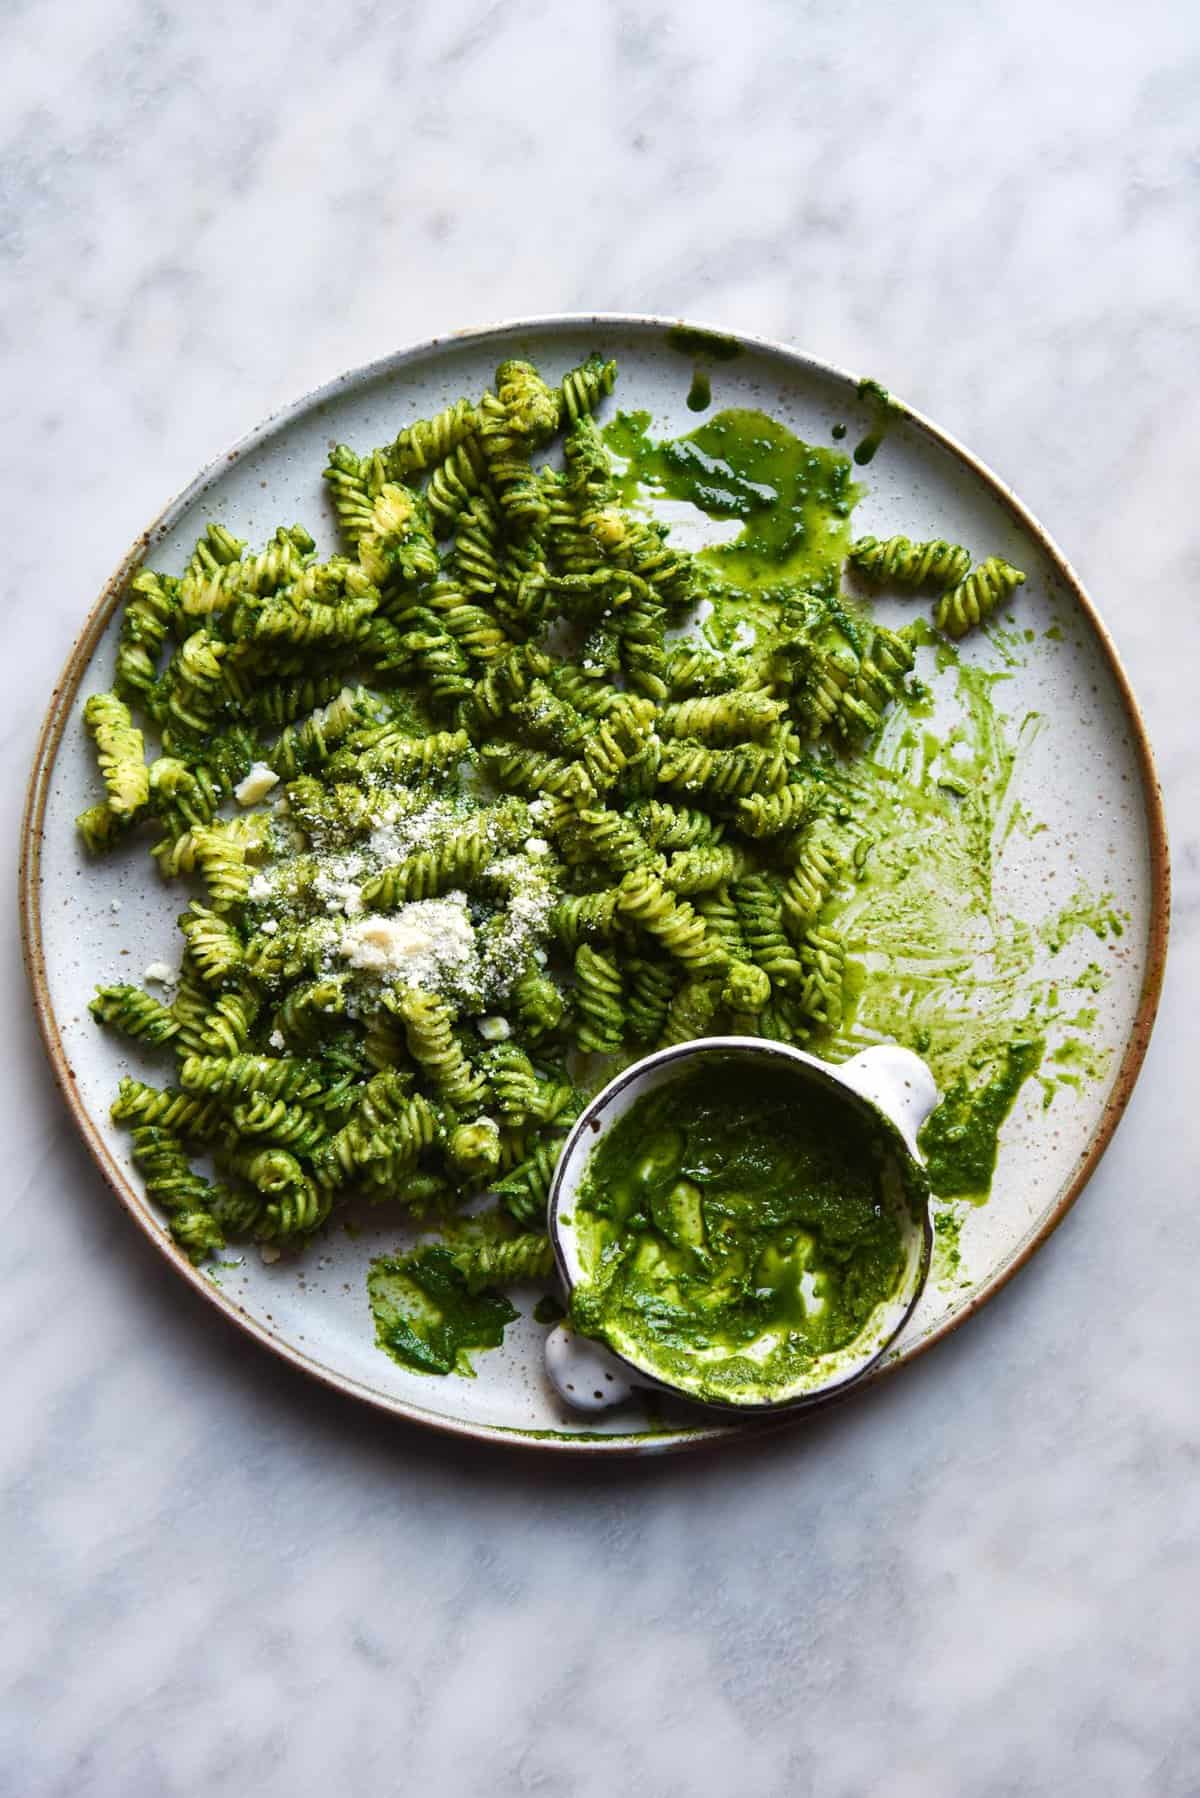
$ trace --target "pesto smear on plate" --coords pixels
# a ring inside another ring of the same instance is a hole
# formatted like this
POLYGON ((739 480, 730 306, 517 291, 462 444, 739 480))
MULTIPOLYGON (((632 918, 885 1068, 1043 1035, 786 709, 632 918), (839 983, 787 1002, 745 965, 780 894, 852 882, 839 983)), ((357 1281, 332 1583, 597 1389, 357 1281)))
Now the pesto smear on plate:
POLYGON ((860 1108, 789 1072, 716 1061, 686 1073, 639 1099, 597 1145, 574 1203, 573 1221, 584 1277, 572 1293, 571 1316, 576 1327, 698 1398, 756 1400, 785 1395, 815 1362, 851 1345, 897 1286, 904 1266, 904 1189, 894 1146, 860 1108))

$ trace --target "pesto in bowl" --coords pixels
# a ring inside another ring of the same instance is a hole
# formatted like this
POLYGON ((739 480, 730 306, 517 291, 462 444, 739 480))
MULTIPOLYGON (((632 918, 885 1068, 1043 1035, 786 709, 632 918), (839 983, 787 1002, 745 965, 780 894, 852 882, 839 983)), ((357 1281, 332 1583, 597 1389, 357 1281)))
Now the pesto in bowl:
POLYGON ((571 1296, 571 1323, 656 1380, 706 1402, 744 1405, 782 1403, 835 1379, 844 1366, 857 1373, 864 1348, 879 1349, 877 1321, 891 1310, 911 1275, 914 1231, 925 1227, 923 1174, 884 1117, 830 1080, 770 1058, 704 1056, 686 1058, 674 1076, 644 1092, 606 1129, 587 1160, 569 1218, 580 1268, 571 1296))

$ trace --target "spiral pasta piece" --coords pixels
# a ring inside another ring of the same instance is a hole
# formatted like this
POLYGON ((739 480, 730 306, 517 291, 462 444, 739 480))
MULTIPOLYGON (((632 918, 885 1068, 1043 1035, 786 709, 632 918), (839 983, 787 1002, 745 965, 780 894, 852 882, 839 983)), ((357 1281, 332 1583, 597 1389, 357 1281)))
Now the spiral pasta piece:
POLYGON ((178 581, 143 568, 131 580, 122 615, 114 684, 117 695, 124 701, 146 703, 157 679, 158 661, 179 605, 178 581))
POLYGON ((774 793, 752 795, 736 802, 737 829, 754 840, 794 835, 808 823, 818 802, 811 788, 799 782, 790 782, 774 793))
POLYGON ((718 972, 727 964, 728 956, 722 944, 708 932, 703 920, 686 901, 677 902, 658 876, 646 869, 635 869, 623 878, 618 889, 618 904, 622 912, 660 942, 667 952, 695 972, 706 969, 718 972))
POLYGON ((612 391, 616 377, 616 363, 594 353, 563 377, 560 388, 559 422, 576 427, 580 419, 593 412, 602 398, 612 391))
POLYGON ((691 738, 709 745, 726 745, 761 739, 772 734, 785 708, 783 703, 762 692, 742 690, 685 700, 661 706, 657 718, 657 727, 662 734, 675 738, 691 738))
POLYGON ((530 1232, 502 1241, 485 1241, 457 1251, 453 1259, 471 1294, 532 1280, 545 1279, 550 1273, 555 1262, 549 1236, 543 1233, 530 1232))
POLYGON ((624 1016, 621 975, 615 960, 595 950, 587 943, 582 943, 576 952, 574 965, 577 985, 577 1009, 576 1038, 579 1048, 586 1052, 613 1053, 621 1046, 624 1033, 624 1016))
POLYGON ((531 1154, 495 1184, 493 1189, 507 1212, 521 1225, 544 1224, 549 1190, 566 1133, 559 1133, 539 1142, 531 1154))
POLYGON ((731 890, 750 959, 767 973, 773 986, 795 986, 803 980, 804 971, 783 929, 781 901, 764 877, 752 876, 737 883, 731 890))
POLYGON ((693 795, 706 795, 716 799, 733 799, 759 793, 774 793, 786 783, 786 763, 779 749, 751 743, 724 750, 710 748, 684 739, 666 744, 658 777, 661 784, 678 787, 693 795))
POLYGON ((532 1064, 526 1054, 516 1044, 505 1042, 489 1048, 480 1058, 481 1069, 490 1088, 496 1112, 506 1125, 520 1125, 530 1115, 537 1098, 538 1083, 532 1064))
POLYGON ((180 1066, 180 1082, 185 1092, 191 1095, 204 1094, 223 1099, 246 1100, 255 1095, 309 1104, 320 1095, 324 1083, 318 1065, 300 1059, 253 1054, 230 1056, 208 1056, 196 1054, 187 1057, 180 1066))
POLYGON ((366 882, 360 890, 365 909, 389 911, 407 902, 425 899, 457 889, 471 891, 494 853, 485 826, 459 832, 436 848, 412 854, 403 862, 386 868, 366 882))
POLYGON ((739 848, 729 845, 702 845, 695 848, 678 851, 669 858, 661 874, 664 884, 678 896, 693 896, 714 891, 747 872, 747 856, 739 848))
POLYGON ((496 372, 496 392, 485 394, 480 403, 479 444, 506 523, 518 533, 530 531, 544 521, 549 508, 530 461, 532 451, 553 436, 559 421, 559 402, 532 365, 517 358, 502 362, 496 372))
POLYGON ((215 1101, 172 1088, 159 1089, 126 1075, 120 1082, 118 1096, 111 1108, 112 1121, 134 1127, 157 1125, 183 1138, 199 1141, 210 1141, 219 1134, 222 1122, 221 1108, 215 1101))
POLYGON ((429 418, 418 420, 401 430, 382 456, 390 477, 393 481, 406 481, 412 474, 420 474, 445 461, 466 439, 474 435, 480 422, 475 404, 466 398, 460 398, 429 418))
POLYGON ((478 435, 464 439, 432 472, 424 497, 430 512, 436 537, 445 538, 453 532, 459 516, 483 487, 488 467, 478 435))
POLYGON ((562 991, 552 978, 535 965, 530 965, 517 983, 513 995, 518 1022, 534 1044, 557 1030, 564 1020, 566 1006, 562 991))
POLYGON ((107 807, 122 824, 130 823, 145 807, 149 798, 149 776, 144 757, 144 740, 142 732, 134 726, 128 707, 113 693, 91 695, 84 706, 84 721, 94 737, 101 774, 107 791, 107 807))
POLYGON ((956 640, 969 629, 981 623, 1009 598, 1026 579, 1025 574, 999 557, 993 556, 981 563, 957 585, 944 594, 938 602, 934 615, 935 626, 956 640))
POLYGON ((628 1033, 639 1042, 653 1042, 659 1037, 664 1027, 671 1002, 679 982, 679 976, 671 964, 642 957, 631 957, 624 963, 627 976, 626 1015, 628 1033))
POLYGON ((482 1101, 487 1086, 482 1074, 471 1066, 453 1031, 454 1011, 450 1004, 436 995, 411 989, 398 993, 395 1002, 396 1012, 405 1024, 407 1047, 413 1058, 427 1073, 440 1096, 461 1111, 477 1108, 482 1101))
POLYGON ((914 542, 901 534, 882 541, 872 536, 864 536, 851 545, 848 561, 864 578, 877 585, 887 584, 915 592, 926 587, 946 588, 957 585, 966 575, 971 565, 970 551, 941 539, 914 542))
POLYGON ((672 997, 658 1042, 660 1048, 681 1044, 703 1036, 709 1032, 720 1004, 721 981, 688 978, 672 997))
POLYGON ((90 1012, 96 1020, 130 1037, 155 1045, 164 1044, 178 1033, 179 1025, 168 1007, 163 1005, 152 995, 132 985, 119 984, 99 988, 89 1005, 90 1012))
POLYGON ((261 1001, 254 993, 245 991, 221 994, 197 1031, 196 1039, 202 1052, 232 1056, 244 1052, 248 1047, 253 1027, 261 1007, 261 1001))

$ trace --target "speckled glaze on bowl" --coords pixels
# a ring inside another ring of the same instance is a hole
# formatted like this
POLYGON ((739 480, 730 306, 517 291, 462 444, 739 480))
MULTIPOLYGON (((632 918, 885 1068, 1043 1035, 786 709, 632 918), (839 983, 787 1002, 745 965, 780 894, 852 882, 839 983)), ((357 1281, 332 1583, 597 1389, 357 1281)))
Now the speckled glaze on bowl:
MULTIPOLYGON (((407 1242, 404 1228, 373 1213, 355 1237, 334 1228, 303 1255, 267 1265, 251 1250, 234 1269, 195 1270, 171 1243, 132 1169, 126 1134, 111 1124, 107 1111, 121 1073, 150 1071, 135 1049, 96 1029, 85 1010, 94 983, 139 975, 152 960, 176 961, 180 890, 161 885, 145 853, 131 852, 86 867, 73 830, 74 815, 97 796, 96 777, 80 720, 85 697, 110 683, 120 600, 127 577, 141 561, 176 569, 210 517, 254 541, 296 518, 316 529, 322 551, 334 546, 320 475, 331 440, 369 446, 463 393, 482 390, 502 356, 528 355, 553 376, 598 347, 621 361, 620 404, 649 411, 663 433, 696 426, 686 401, 693 363, 670 342, 679 320, 582 315, 515 322, 430 342, 346 375, 270 420, 202 473, 132 545, 84 626, 54 694, 37 750, 24 819, 20 876, 23 941, 37 1013, 56 1077, 82 1135, 116 1195, 182 1279, 257 1341, 338 1390, 449 1433, 571 1452, 650 1452, 733 1443, 764 1425, 724 1421, 648 1394, 600 1420, 579 1419, 559 1403, 543 1372, 543 1329, 524 1314, 499 1350, 479 1358, 478 1378, 428 1378, 399 1368, 375 1348, 364 1283, 370 1257, 407 1242)), ((974 1313, 1044 1242, 1083 1188, 1125 1107, 1145 1051, 1159 996, 1167 941, 1168 871, 1162 808, 1144 727, 1110 640, 1068 563, 1031 515, 996 477, 927 420, 912 412, 894 422, 869 472, 857 528, 883 536, 899 531, 984 544, 1027 570, 1020 611, 1039 635, 1038 656, 1008 671, 1011 710, 1039 710, 1046 722, 1021 777, 1048 829, 1037 837, 1014 837, 1005 865, 1005 894, 1015 914, 1038 921, 1069 881, 1110 889, 1129 922, 1123 936, 1095 948, 1109 981, 1097 1000, 1097 1041, 1111 1056, 1105 1077, 1059 1097, 1048 1120, 1027 1087, 1005 1127, 992 1201, 971 1213, 961 1233, 961 1279, 951 1289, 930 1283, 906 1326, 866 1383, 909 1361, 974 1313)), ((712 363, 714 406, 759 405, 812 441, 829 443, 834 422, 848 423, 851 443, 874 422, 856 378, 786 348, 741 336, 738 356, 712 363)), ((967 658, 992 667, 997 653, 984 637, 968 646, 967 658)))

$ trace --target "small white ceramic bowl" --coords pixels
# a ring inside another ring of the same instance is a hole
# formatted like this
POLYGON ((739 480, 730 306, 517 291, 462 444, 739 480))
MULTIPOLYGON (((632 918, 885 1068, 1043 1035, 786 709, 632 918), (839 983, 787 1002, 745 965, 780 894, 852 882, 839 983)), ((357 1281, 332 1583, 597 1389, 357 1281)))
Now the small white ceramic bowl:
POLYGON ((759 1038, 729 1036, 703 1039, 659 1051, 626 1068, 590 1102, 575 1124, 560 1156, 549 1196, 549 1231, 568 1296, 584 1278, 576 1227, 576 1196, 601 1136, 642 1097, 679 1078, 702 1058, 754 1063, 792 1070, 797 1080, 822 1087, 834 1102, 852 1109, 881 1129, 894 1154, 883 1180, 901 1218, 905 1262, 895 1293, 874 1311, 854 1341, 813 1363, 785 1390, 767 1397, 751 1388, 718 1401, 700 1394, 706 1364, 697 1358, 696 1390, 683 1381, 664 1381, 634 1344, 622 1342, 619 1351, 577 1334, 568 1323, 558 1326, 546 1340, 547 1375, 563 1399, 578 1410, 598 1411, 625 1400, 636 1385, 743 1412, 769 1412, 820 1402, 857 1380, 877 1362, 905 1324, 923 1289, 929 1266, 932 1237, 917 1132, 938 1099, 937 1088, 927 1065, 912 1052, 894 1045, 874 1046, 842 1064, 831 1064, 801 1050, 759 1038))

